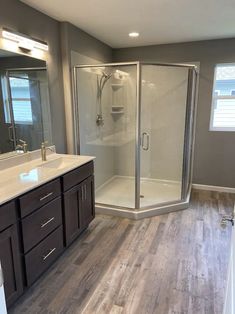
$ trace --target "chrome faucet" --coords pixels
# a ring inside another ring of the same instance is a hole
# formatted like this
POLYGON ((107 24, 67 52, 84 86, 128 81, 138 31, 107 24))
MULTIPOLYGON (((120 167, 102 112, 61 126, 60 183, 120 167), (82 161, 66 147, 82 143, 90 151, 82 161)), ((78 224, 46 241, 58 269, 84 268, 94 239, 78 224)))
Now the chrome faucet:
POLYGON ((45 146, 49 143, 46 141, 44 142, 42 142, 41 145, 41 153, 42 161, 46 161, 47 159, 47 155, 46 153, 47 149, 53 152, 55 151, 50 147, 45 146))
POLYGON ((23 153, 27 153, 28 151, 28 146, 26 141, 19 139, 19 142, 22 144, 18 144, 15 149, 16 151, 21 150, 19 151, 23 151, 23 153))

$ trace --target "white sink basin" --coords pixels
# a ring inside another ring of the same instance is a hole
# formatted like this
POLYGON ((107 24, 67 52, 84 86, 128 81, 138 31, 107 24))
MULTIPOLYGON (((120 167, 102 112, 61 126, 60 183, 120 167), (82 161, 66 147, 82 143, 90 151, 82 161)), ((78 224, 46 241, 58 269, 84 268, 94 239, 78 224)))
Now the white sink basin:
POLYGON ((55 159, 43 162, 41 165, 39 165, 40 168, 55 169, 62 169, 68 167, 72 165, 76 162, 76 159, 68 157, 60 157, 55 159))

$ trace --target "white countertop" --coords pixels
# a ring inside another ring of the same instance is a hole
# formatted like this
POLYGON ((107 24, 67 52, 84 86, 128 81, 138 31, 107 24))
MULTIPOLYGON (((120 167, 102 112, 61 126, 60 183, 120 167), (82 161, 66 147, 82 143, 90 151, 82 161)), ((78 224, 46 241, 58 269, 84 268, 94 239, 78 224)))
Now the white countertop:
POLYGON ((58 154, 55 153, 48 155, 47 161, 42 162, 41 158, 34 159, 30 161, 25 162, 21 164, 12 166, 3 170, 0 170, 0 205, 9 201, 33 189, 62 175, 95 159, 95 157, 87 156, 76 155, 58 154))

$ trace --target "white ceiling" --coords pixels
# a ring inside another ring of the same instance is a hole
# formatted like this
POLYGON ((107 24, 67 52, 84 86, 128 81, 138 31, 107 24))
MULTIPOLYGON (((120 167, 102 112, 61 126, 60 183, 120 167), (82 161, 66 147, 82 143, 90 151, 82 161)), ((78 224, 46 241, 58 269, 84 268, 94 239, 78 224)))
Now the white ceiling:
POLYGON ((71 23, 104 42, 114 48, 180 42, 210 39, 235 37, 235 0, 82 0, 23 0, 21 1, 35 8, 60 21, 67 21, 71 23), (138 39, 132 39, 128 37, 128 33, 135 30, 141 34, 138 39))

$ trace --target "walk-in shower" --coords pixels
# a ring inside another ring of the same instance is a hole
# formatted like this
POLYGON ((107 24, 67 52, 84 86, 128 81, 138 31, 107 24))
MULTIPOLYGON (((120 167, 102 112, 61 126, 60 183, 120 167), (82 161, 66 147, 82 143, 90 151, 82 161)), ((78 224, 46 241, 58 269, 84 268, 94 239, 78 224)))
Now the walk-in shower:
POLYGON ((120 63, 75 66, 73 79, 74 95, 74 112, 75 140, 77 153, 95 156, 96 202, 97 211, 105 213, 112 213, 134 218, 140 218, 187 207, 189 200, 191 188, 193 145, 195 117, 197 74, 196 67, 192 65, 180 64, 155 64, 136 62, 120 63))

